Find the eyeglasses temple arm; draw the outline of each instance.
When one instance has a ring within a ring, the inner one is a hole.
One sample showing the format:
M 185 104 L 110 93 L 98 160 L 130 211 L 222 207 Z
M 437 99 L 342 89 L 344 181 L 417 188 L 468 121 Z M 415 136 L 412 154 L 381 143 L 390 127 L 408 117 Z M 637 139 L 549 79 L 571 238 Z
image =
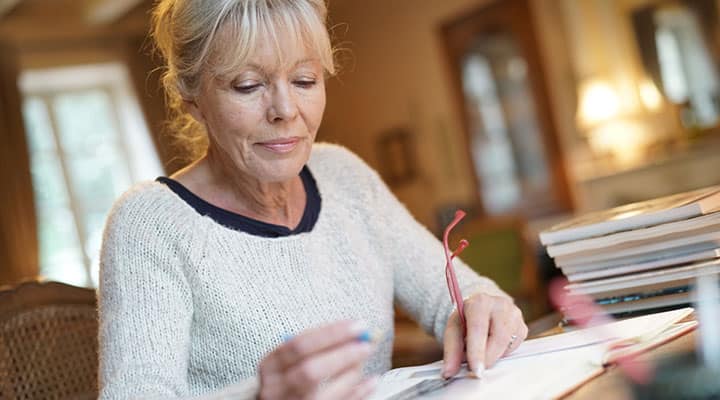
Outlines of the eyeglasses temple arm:
M 443 244 L 446 260 L 446 279 L 447 279 L 451 297 L 457 308 L 459 319 L 464 333 L 466 328 L 462 295 L 457 282 L 452 265 L 452 259 L 463 250 L 469 243 L 465 240 L 460 242 L 459 248 L 452 254 L 450 252 L 448 242 L 450 231 L 465 217 L 466 213 L 461 210 L 457 210 L 454 218 L 446 228 L 443 235 Z

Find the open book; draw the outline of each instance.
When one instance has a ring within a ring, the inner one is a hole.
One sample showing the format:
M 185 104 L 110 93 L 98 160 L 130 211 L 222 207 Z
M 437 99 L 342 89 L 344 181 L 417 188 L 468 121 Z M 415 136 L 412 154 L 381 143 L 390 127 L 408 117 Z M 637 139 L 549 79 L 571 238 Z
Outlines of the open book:
M 620 359 L 641 353 L 680 336 L 694 329 L 698 325 L 695 321 L 681 322 L 694 311 L 691 307 L 614 322 L 552 336 L 525 341 L 516 351 L 500 360 L 479 379 L 470 374 L 465 367 L 453 379 L 445 381 L 441 377 L 442 361 L 421 366 L 393 369 L 381 377 L 376 391 L 371 400 L 398 400 L 414 398 L 421 394 L 426 398 L 439 399 L 476 399 L 480 398 L 525 399 L 541 399 L 562 397 L 604 371 L 604 366 Z

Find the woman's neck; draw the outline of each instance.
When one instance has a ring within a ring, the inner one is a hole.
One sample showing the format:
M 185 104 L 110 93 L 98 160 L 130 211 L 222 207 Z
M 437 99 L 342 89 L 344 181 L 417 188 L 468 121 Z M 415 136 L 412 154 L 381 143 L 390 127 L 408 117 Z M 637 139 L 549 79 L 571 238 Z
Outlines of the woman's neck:
M 289 181 L 268 183 L 262 182 L 255 178 L 239 171 L 229 159 L 219 152 L 208 151 L 205 156 L 183 169 L 173 174 L 172 178 L 178 181 L 204 200 L 220 208 L 251 218 L 272 224 L 295 228 L 302 218 L 306 201 L 306 195 L 301 178 L 297 176 Z

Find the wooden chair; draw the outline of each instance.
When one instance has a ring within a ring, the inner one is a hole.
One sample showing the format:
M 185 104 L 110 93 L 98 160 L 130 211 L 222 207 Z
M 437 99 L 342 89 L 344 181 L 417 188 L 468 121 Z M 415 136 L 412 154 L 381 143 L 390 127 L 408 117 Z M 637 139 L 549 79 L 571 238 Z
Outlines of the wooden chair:
M 459 257 L 477 272 L 494 280 L 500 287 L 514 298 L 517 304 L 522 310 L 526 320 L 532 320 L 545 314 L 549 309 L 548 302 L 539 273 L 535 254 L 525 235 L 526 229 L 526 223 L 521 217 L 516 216 L 494 217 L 487 219 L 470 219 L 462 222 L 452 232 L 450 238 L 450 246 L 453 250 L 461 238 L 467 239 L 471 243 Z
M 27 282 L 15 287 L 0 289 L 0 399 L 93 399 L 98 397 L 97 378 L 98 360 L 96 296 L 94 290 L 75 287 L 55 282 Z

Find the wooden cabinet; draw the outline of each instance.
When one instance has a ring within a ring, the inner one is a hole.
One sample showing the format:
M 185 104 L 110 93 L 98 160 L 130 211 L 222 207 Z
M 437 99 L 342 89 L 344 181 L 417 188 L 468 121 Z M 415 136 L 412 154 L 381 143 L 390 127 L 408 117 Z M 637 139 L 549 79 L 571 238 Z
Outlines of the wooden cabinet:
M 461 113 L 472 165 L 467 166 L 475 172 L 479 207 L 486 215 L 521 214 L 530 217 L 535 217 L 567 212 L 573 207 L 553 119 L 537 42 L 533 18 L 528 0 L 498 0 L 443 24 L 442 32 L 458 107 Z

